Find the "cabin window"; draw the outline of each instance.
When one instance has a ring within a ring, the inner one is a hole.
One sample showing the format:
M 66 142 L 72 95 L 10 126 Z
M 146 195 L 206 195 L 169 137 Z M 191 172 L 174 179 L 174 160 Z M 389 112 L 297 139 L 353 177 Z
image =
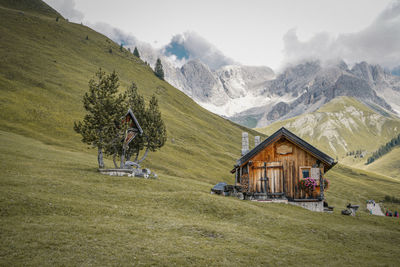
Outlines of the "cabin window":
M 305 167 L 300 167 L 300 179 L 303 179 L 311 177 L 311 167 L 309 166 L 303 166 Z

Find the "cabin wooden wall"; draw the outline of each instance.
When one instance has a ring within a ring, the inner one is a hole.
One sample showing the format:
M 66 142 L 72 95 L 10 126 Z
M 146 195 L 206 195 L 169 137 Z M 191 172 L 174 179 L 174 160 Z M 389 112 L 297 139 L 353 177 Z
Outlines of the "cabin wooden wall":
M 267 168 L 268 172 L 267 176 L 270 177 L 280 172 L 283 177 L 282 181 L 278 181 L 273 185 L 282 188 L 288 198 L 300 198 L 304 197 L 304 192 L 300 192 L 298 189 L 298 184 L 300 176 L 300 167 L 307 166 L 311 167 L 317 165 L 317 158 L 283 137 L 282 138 L 269 145 L 261 151 L 250 160 L 251 164 L 245 165 L 249 172 L 245 179 L 246 183 L 246 189 L 248 188 L 249 192 L 259 192 L 262 185 L 260 178 L 264 177 L 263 172 L 265 171 L 261 167 L 265 162 L 272 168 Z M 321 175 L 323 175 L 323 167 L 321 163 Z M 269 188 L 271 185 L 269 182 Z

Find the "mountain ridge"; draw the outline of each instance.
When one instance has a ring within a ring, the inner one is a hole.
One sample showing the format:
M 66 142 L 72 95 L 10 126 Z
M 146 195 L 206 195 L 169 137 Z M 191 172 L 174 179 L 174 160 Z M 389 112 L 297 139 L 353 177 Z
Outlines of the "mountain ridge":
M 398 106 L 393 99 L 397 100 L 400 96 L 400 90 L 397 89 L 400 84 L 400 79 L 383 70 L 379 65 L 370 65 L 365 62 L 358 63 L 350 70 L 344 61 L 331 65 L 323 66 L 317 61 L 293 66 L 288 68 L 275 79 L 268 82 L 264 90 L 263 94 L 276 94 L 280 96 L 287 96 L 292 97 L 292 100 L 285 102 L 280 102 L 264 106 L 264 110 L 259 109 L 258 113 L 252 112 L 252 108 L 229 118 L 234 121 L 239 122 L 247 117 L 257 117 L 257 127 L 261 127 L 272 123 L 278 120 L 283 120 L 303 114 L 315 111 L 324 104 L 339 96 L 349 96 L 354 97 L 368 105 L 377 105 L 398 116 Z
M 287 67 L 280 73 L 276 74 L 269 67 L 253 67 L 236 64 L 223 66 L 216 70 L 212 70 L 199 59 L 189 60 L 180 67 L 176 67 L 166 56 L 164 60 L 166 67 L 166 80 L 174 85 L 193 99 L 200 105 L 213 112 L 228 118 L 233 121 L 248 127 L 260 127 L 268 125 L 276 121 L 291 118 L 306 113 L 315 111 L 324 104 L 339 96 L 349 96 L 354 97 L 368 105 L 378 105 L 388 111 L 400 115 L 400 79 L 378 65 L 371 65 L 364 61 L 356 64 L 351 68 L 342 60 L 333 61 L 321 63 L 320 61 L 308 61 Z
M 314 112 L 304 114 L 285 120 L 276 122 L 266 127 L 256 129 L 259 131 L 269 135 L 281 127 L 285 127 L 307 141 L 314 144 L 328 154 L 335 155 L 342 158 L 350 151 L 361 150 L 365 151 L 366 155 L 373 152 L 381 145 L 392 139 L 394 135 L 400 133 L 400 119 L 388 113 L 380 114 L 355 98 L 344 96 L 333 99 Z M 369 141 L 374 138 L 374 142 Z

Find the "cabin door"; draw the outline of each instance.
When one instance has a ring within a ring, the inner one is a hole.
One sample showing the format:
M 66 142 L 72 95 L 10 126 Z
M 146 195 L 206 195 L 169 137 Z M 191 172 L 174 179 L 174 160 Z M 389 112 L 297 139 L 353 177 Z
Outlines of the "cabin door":
M 283 167 L 281 162 L 266 162 L 258 161 L 253 163 L 252 170 L 253 168 L 253 175 L 250 186 L 252 192 L 266 194 L 273 197 L 281 196 L 284 194 L 283 175 Z
M 251 187 L 251 191 L 257 193 L 266 194 L 267 192 L 267 188 L 266 169 L 266 163 L 261 161 L 256 161 L 258 162 L 254 162 L 252 167 L 253 171 L 253 177 Z
M 268 194 L 272 197 L 276 197 L 285 195 L 284 194 L 283 171 L 283 167 L 281 163 L 279 162 L 268 162 L 267 165 L 267 169 L 266 174 L 267 172 L 268 186 Z

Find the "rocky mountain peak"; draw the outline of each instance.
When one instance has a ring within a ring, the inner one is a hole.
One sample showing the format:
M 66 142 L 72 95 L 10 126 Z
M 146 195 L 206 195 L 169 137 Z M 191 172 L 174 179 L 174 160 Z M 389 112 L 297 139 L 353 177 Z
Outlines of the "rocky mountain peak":
M 385 72 L 383 68 L 379 65 L 371 65 L 364 61 L 363 62 L 355 64 L 351 70 L 353 74 L 369 82 L 370 83 L 376 83 L 385 80 L 386 73 Z
M 180 70 L 184 77 L 186 81 L 186 83 L 190 89 L 193 97 L 197 100 L 202 101 L 206 101 L 213 96 L 215 97 L 215 89 L 220 86 L 219 81 L 214 75 L 208 66 L 203 63 L 199 60 L 191 60 L 182 66 Z
M 231 99 L 242 97 L 249 93 L 256 93 L 262 88 L 264 83 L 269 80 L 273 79 L 275 75 L 272 69 L 268 67 L 264 66 L 254 66 L 232 65 L 227 65 L 217 70 L 216 74 L 219 78 L 223 86 L 225 91 Z
M 307 62 L 292 66 L 286 69 L 283 74 L 287 77 L 296 76 L 309 76 L 314 74 L 318 72 L 321 68 L 320 62 L 318 61 L 307 61 Z
M 363 61 L 363 62 L 355 64 L 351 70 L 354 74 L 362 79 L 369 81 L 369 82 L 374 80 L 372 76 L 370 67 L 367 62 Z
M 349 71 L 349 68 L 345 61 L 342 60 L 341 59 L 337 65 L 338 68 L 344 71 Z

